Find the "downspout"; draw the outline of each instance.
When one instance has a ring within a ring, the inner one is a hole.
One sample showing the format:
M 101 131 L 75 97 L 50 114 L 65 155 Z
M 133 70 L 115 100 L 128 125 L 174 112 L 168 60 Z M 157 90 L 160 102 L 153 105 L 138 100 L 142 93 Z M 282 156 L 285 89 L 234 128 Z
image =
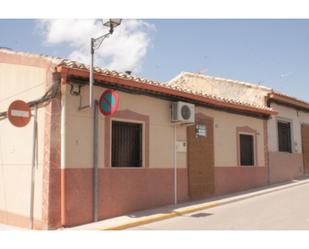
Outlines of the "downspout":
M 65 213 L 66 207 L 65 199 L 66 201 L 65 190 L 65 169 L 67 165 L 66 156 L 66 112 L 67 108 L 66 101 L 67 97 L 66 94 L 67 90 L 67 86 L 65 83 L 61 88 L 61 93 L 62 91 L 61 98 L 61 126 L 60 130 L 61 144 L 61 161 L 60 165 L 61 173 L 61 224 L 63 227 L 66 223 L 66 216 L 65 218 L 66 212 Z
M 176 149 L 177 133 L 177 125 L 175 122 L 174 129 L 174 205 L 177 205 L 178 201 L 177 194 L 177 153 Z
M 29 221 L 29 229 L 33 229 L 33 225 L 34 207 L 34 201 L 35 181 L 35 169 L 36 163 L 37 135 L 37 105 L 34 106 L 33 123 L 33 132 L 32 151 L 32 159 L 31 174 L 31 178 L 30 197 L 30 202 Z

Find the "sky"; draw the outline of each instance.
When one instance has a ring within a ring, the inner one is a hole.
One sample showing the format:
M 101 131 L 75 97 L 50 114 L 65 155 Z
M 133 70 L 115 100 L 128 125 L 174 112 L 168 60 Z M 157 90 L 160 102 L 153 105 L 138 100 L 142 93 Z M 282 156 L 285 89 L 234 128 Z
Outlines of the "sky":
M 102 45 L 95 53 L 95 64 L 101 66 L 121 71 L 130 70 L 133 74 L 154 80 L 165 82 L 170 80 L 183 71 L 193 72 L 220 77 L 265 85 L 279 91 L 299 98 L 309 102 L 309 19 L 270 19 L 144 19 L 124 19 L 121 24 L 110 37 L 103 41 Z M 107 32 L 99 20 L 91 19 L 46 19 L 0 19 L 0 47 L 7 47 L 17 51 L 44 54 L 77 60 L 85 63 L 89 63 L 89 45 L 90 37 L 98 37 Z

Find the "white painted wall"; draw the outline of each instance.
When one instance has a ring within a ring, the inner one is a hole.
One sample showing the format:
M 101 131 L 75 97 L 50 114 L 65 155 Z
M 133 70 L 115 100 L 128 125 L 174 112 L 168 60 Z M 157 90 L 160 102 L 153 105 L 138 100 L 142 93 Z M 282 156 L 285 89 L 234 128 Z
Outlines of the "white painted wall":
M 30 204 L 30 183 L 32 155 L 33 118 L 26 127 L 18 128 L 14 126 L 6 119 L 0 121 L 0 210 L 28 217 Z M 26 101 L 34 100 L 42 96 L 46 90 L 46 69 L 36 67 L 2 63 L 0 61 L 0 111 L 6 111 L 12 101 L 19 99 Z M 44 145 L 45 108 L 38 109 L 38 166 L 35 170 L 35 195 L 34 218 L 41 220 L 42 208 L 42 192 Z

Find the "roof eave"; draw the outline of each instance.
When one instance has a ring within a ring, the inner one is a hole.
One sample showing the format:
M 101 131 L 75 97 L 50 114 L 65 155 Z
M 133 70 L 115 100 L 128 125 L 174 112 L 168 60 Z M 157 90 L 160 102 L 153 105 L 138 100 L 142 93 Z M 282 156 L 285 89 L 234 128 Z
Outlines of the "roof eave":
M 268 94 L 268 99 L 271 101 L 277 102 L 288 105 L 289 106 L 299 109 L 303 109 L 307 111 L 309 111 L 309 104 L 306 103 L 302 101 L 300 101 L 292 97 L 287 96 L 275 93 L 275 92 Z
M 94 78 L 99 81 L 103 81 L 112 83 L 141 90 L 151 91 L 154 92 L 169 95 L 185 98 L 202 102 L 206 104 L 211 104 L 222 108 L 226 108 L 249 113 L 266 116 L 274 115 L 278 114 L 274 110 L 260 109 L 252 106 L 248 106 L 240 104 L 234 103 L 229 103 L 203 96 L 177 90 L 157 85 L 142 83 L 134 80 L 121 78 L 116 76 L 111 76 L 98 73 L 94 73 Z M 65 71 L 67 75 L 73 75 L 78 77 L 89 78 L 89 71 L 84 69 L 71 68 L 60 64 L 57 68 L 58 72 Z

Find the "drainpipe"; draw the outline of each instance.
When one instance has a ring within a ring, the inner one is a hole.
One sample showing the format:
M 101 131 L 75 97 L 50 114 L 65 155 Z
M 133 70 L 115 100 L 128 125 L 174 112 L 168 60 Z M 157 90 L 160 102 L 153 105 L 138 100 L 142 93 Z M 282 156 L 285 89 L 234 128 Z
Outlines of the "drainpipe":
M 65 84 L 62 88 L 61 101 L 61 132 L 60 130 L 61 138 L 61 164 L 60 166 L 61 170 L 65 170 L 66 166 L 67 166 L 66 153 L 66 137 L 67 123 L 66 119 L 67 115 L 66 116 L 67 109 L 67 105 L 66 103 L 67 97 L 66 95 L 67 87 Z M 65 213 L 66 208 L 65 206 L 66 204 L 65 199 L 66 201 L 65 191 L 61 191 L 61 225 L 65 227 L 66 221 L 66 211 Z M 65 174 L 61 174 L 61 182 L 62 186 L 65 186 Z
M 176 130 L 177 124 L 175 124 L 174 129 L 174 205 L 177 205 L 178 201 L 177 194 L 177 158 L 176 143 L 177 139 L 176 134 L 177 136 Z
M 35 105 L 33 123 L 33 131 L 32 158 L 31 177 L 31 182 L 30 199 L 30 203 L 29 222 L 29 228 L 32 229 L 33 229 L 33 220 L 34 202 L 34 197 L 35 179 L 35 168 L 36 158 L 37 132 L 37 105 Z

